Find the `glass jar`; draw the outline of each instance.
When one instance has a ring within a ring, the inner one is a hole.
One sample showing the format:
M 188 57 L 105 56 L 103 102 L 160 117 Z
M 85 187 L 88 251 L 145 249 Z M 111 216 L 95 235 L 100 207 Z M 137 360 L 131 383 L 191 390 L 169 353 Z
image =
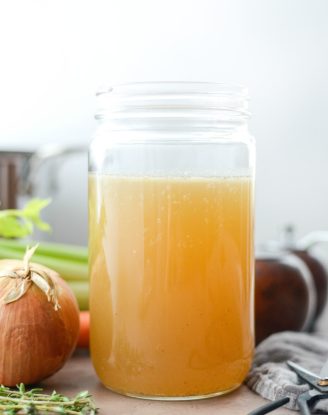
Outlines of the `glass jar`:
M 100 122 L 90 149 L 89 202 L 89 239 L 91 286 L 90 299 L 92 360 L 98 376 L 106 387 L 125 395 L 155 399 L 199 399 L 229 392 L 241 384 L 250 368 L 254 344 L 253 319 L 253 208 L 254 146 L 247 129 L 247 94 L 242 87 L 205 83 L 142 83 L 121 85 L 98 94 L 99 109 L 97 115 Z

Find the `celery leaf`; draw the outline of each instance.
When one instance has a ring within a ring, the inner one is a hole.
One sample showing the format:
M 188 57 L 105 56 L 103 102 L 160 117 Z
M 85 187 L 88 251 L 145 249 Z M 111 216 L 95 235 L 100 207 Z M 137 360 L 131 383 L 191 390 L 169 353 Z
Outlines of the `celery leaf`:
M 44 231 L 51 231 L 51 226 L 43 221 L 40 216 L 41 210 L 50 203 L 50 199 L 32 199 L 27 203 L 23 209 L 8 209 L 0 211 L 0 236 L 7 238 L 23 238 L 33 233 L 34 227 L 36 227 Z

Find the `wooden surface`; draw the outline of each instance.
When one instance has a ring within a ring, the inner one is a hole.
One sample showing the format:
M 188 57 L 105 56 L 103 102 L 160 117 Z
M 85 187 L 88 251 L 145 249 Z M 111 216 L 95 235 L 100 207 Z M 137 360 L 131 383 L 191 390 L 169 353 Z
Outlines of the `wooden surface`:
M 65 395 L 72 396 L 83 390 L 88 390 L 94 397 L 97 406 L 100 410 L 100 415 L 247 415 L 250 411 L 267 402 L 262 398 L 253 393 L 245 386 L 240 387 L 239 389 L 227 395 L 219 397 L 196 401 L 182 402 L 167 402 L 149 401 L 126 397 L 116 394 L 104 388 L 99 382 L 92 366 L 91 361 L 86 351 L 79 351 L 70 359 L 62 370 L 44 382 L 41 386 L 51 393 L 54 390 Z M 327 306 L 316 327 L 317 332 L 326 335 L 328 324 L 328 308 Z M 276 415 L 289 415 L 296 414 L 296 412 L 285 409 L 278 409 L 271 414 Z
M 83 390 L 88 390 L 94 397 L 97 406 L 100 410 L 100 414 L 107 415 L 221 415 L 245 415 L 252 410 L 261 405 L 268 402 L 253 393 L 244 386 L 233 392 L 224 396 L 202 400 L 181 402 L 163 402 L 144 400 L 126 397 L 116 394 L 104 388 L 98 380 L 94 371 L 89 357 L 86 353 L 80 351 L 71 358 L 62 370 L 44 382 L 41 386 L 51 393 L 53 390 L 66 395 L 73 396 Z M 275 415 L 282 415 L 295 414 L 295 412 L 284 409 L 279 409 L 272 413 Z
M 162 402 L 130 398 L 116 394 L 104 388 L 99 382 L 92 366 L 91 361 L 86 351 L 78 351 L 67 363 L 63 369 L 40 385 L 46 390 L 50 392 L 54 390 L 65 395 L 72 396 L 83 390 L 88 390 L 93 396 L 101 415 L 246 415 L 252 410 L 268 402 L 252 392 L 244 385 L 237 390 L 224 396 L 195 401 L 177 402 Z M 328 307 L 327 305 L 322 315 L 316 326 L 316 331 L 321 334 L 326 334 L 328 325 Z M 289 415 L 296 414 L 296 412 L 285 409 L 279 409 L 271 413 L 274 415 Z

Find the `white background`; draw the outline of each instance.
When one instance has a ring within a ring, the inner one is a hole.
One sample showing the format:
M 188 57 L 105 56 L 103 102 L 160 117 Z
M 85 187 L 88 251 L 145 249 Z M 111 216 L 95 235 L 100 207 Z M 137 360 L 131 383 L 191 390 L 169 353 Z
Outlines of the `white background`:
M 101 85 L 135 81 L 167 80 L 237 82 L 249 87 L 252 113 L 251 130 L 257 141 L 257 195 L 256 230 L 258 243 L 276 236 L 286 223 L 294 223 L 300 236 L 314 229 L 328 229 L 328 62 L 328 0 L 153 0 L 27 1 L 9 0 L 0 2 L 0 148 L 35 148 L 46 143 L 87 144 L 95 127 L 94 114 L 95 104 L 94 93 Z M 45 215 L 55 228 L 49 239 L 79 243 L 87 243 L 86 156 L 76 156 L 63 164 L 59 172 L 60 187 Z M 40 173 L 37 190 L 42 196 L 47 193 L 46 170 Z

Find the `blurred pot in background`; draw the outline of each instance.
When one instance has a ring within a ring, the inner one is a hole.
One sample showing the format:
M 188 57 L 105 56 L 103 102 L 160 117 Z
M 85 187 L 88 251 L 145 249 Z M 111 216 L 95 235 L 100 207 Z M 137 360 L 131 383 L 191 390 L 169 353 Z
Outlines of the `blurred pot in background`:
M 58 189 L 57 177 L 57 173 L 63 160 L 70 156 L 81 153 L 87 153 L 87 148 L 83 146 L 64 146 L 56 145 L 45 145 L 35 151 L 5 150 L 0 150 L 0 209 L 15 208 L 19 205 L 19 201 L 20 197 L 29 196 L 34 196 L 36 184 L 38 181 L 38 176 L 42 174 L 42 167 L 48 163 L 51 173 L 47 175 L 49 193 L 53 193 Z
M 0 209 L 17 208 L 17 197 L 25 177 L 28 164 L 31 158 L 33 153 L 25 151 L 4 151 L 0 151 Z

